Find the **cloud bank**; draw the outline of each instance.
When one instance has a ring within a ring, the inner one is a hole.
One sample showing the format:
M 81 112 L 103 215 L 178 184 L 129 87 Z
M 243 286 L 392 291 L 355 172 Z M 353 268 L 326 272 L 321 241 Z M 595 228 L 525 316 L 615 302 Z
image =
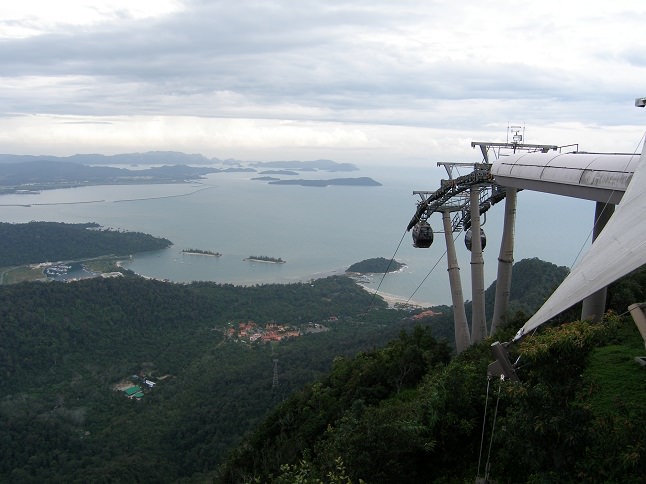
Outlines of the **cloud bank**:
M 505 140 L 507 124 L 524 124 L 528 142 L 561 144 L 578 143 L 586 150 L 633 151 L 642 136 L 646 112 L 633 107 L 634 97 L 646 95 L 645 37 L 640 24 L 646 9 L 642 1 L 620 0 L 602 5 L 552 0 L 526 5 L 504 0 L 452 2 L 405 0 L 395 3 L 378 0 L 275 2 L 186 0 L 180 1 L 104 2 L 27 0 L 18 5 L 0 7 L 0 105 L 0 139 L 4 152 L 65 154 L 175 149 L 224 158 L 271 159 L 326 157 L 350 162 L 415 163 L 472 157 L 469 142 L 475 139 Z

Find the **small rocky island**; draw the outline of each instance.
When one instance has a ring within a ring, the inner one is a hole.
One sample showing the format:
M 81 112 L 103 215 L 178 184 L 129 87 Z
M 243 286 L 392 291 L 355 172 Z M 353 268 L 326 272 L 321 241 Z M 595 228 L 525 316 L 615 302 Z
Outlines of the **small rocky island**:
M 281 264 L 287 262 L 281 258 L 277 258 L 266 256 L 250 256 L 242 260 L 258 262 L 274 263 L 278 263 Z
M 372 273 L 378 273 L 395 272 L 406 265 L 395 260 L 391 260 L 381 257 L 378 258 L 372 258 L 361 261 L 351 265 L 346 271 L 348 273 L 357 273 L 361 274 Z
M 210 250 L 195 249 L 191 248 L 189 249 L 184 249 L 183 248 L 182 253 L 190 255 L 202 255 L 220 257 L 222 254 L 218 252 L 208 251 Z

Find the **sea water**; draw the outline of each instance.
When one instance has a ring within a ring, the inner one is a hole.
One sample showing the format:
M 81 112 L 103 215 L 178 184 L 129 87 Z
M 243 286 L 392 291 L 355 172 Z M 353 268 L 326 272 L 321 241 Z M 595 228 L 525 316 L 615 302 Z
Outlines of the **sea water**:
M 202 280 L 241 285 L 300 282 L 327 275 L 343 273 L 352 263 L 375 257 L 392 258 L 407 265 L 402 270 L 384 275 L 371 275 L 366 285 L 368 290 L 430 305 L 451 303 L 446 268 L 444 234 L 436 233 L 436 241 L 430 249 L 413 249 L 411 234 L 405 231 L 420 198 L 412 190 L 436 190 L 445 172 L 437 167 L 362 167 L 359 172 L 343 173 L 305 172 L 297 178 L 336 178 L 368 176 L 381 183 L 379 187 L 347 186 L 310 187 L 289 185 L 273 185 L 254 179 L 257 173 L 214 173 L 197 182 L 165 185 L 127 185 L 84 187 L 43 191 L 36 194 L 14 194 L 0 196 L 0 221 L 19 223 L 35 220 L 73 223 L 96 222 L 105 228 L 143 232 L 170 239 L 174 245 L 166 250 L 136 254 L 124 262 L 125 267 L 145 276 L 179 282 Z M 587 243 L 593 219 L 594 203 L 532 192 L 521 192 L 519 196 L 515 259 L 538 257 L 556 264 L 570 266 Z M 503 202 L 490 210 L 483 220 L 487 238 L 485 253 L 485 284 L 495 281 L 504 207 Z M 459 236 L 456 242 L 461 269 L 463 293 L 470 298 L 470 255 Z M 287 263 L 275 264 L 244 260 L 250 256 L 280 257 Z M 221 256 L 190 255 L 181 251 L 192 248 L 220 252 Z M 439 215 L 431 219 L 434 230 L 442 229 Z

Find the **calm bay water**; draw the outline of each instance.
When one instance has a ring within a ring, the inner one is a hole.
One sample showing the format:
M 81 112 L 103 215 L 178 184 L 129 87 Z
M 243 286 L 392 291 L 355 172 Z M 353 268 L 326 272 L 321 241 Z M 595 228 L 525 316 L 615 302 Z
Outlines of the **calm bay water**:
M 242 285 L 297 282 L 344 271 L 350 264 L 371 257 L 394 257 L 408 266 L 399 272 L 371 278 L 369 289 L 402 297 L 429 304 L 450 304 L 443 234 L 436 234 L 436 241 L 430 249 L 415 249 L 405 229 L 414 212 L 418 198 L 411 193 L 417 189 L 436 189 L 444 171 L 430 165 L 426 168 L 366 168 L 350 174 L 306 173 L 301 178 L 323 178 L 369 176 L 382 183 L 382 187 L 323 187 L 280 186 L 252 180 L 256 173 L 219 173 L 210 175 L 199 183 L 169 185 L 101 186 L 45 191 L 39 194 L 0 195 L 0 220 L 5 222 L 54 221 L 73 223 L 96 222 L 105 227 L 144 232 L 170 239 L 175 245 L 166 250 L 136 255 L 124 266 L 142 275 L 179 282 L 205 280 Z M 585 243 L 592 223 L 594 203 L 537 193 L 520 192 L 515 259 L 537 257 L 562 265 L 570 266 Z M 484 227 L 487 233 L 485 256 L 486 286 L 494 280 L 504 207 L 500 204 L 490 211 Z M 469 256 L 460 237 L 457 242 L 465 297 L 470 295 Z M 242 260 L 251 255 L 282 257 L 286 264 L 257 263 Z M 182 254 L 187 247 L 222 252 L 219 258 Z M 431 221 L 435 230 L 441 226 L 439 217 Z

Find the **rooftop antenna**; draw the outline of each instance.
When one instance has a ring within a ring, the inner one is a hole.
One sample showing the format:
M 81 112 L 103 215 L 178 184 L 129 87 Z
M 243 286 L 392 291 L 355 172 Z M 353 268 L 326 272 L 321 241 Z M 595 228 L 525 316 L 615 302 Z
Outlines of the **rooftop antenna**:
M 507 131 L 507 143 L 513 145 L 515 154 L 515 147 L 520 144 L 524 144 L 524 137 L 525 127 L 523 126 L 513 125 L 509 126 L 508 124 Z M 511 140 L 509 139 L 511 134 Z

